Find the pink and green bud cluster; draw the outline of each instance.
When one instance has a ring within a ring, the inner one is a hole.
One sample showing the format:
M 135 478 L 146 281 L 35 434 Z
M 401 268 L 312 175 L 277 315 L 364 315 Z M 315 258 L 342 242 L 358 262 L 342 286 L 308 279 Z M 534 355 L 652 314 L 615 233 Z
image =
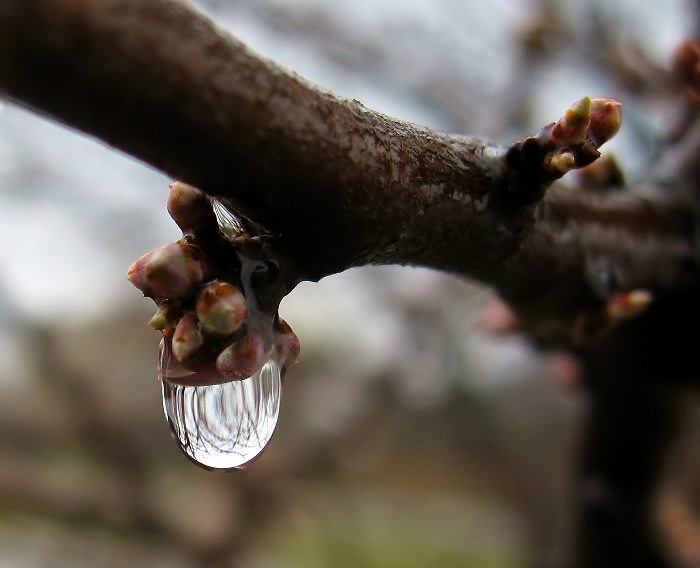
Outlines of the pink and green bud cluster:
M 622 120 L 621 103 L 613 99 L 584 97 L 568 108 L 560 119 L 543 130 L 543 137 L 538 139 L 543 152 L 541 163 L 542 170 L 555 179 L 574 169 L 586 167 L 600 157 L 598 148 L 616 134 L 620 129 Z
M 550 142 L 556 146 L 564 148 L 571 148 L 587 142 L 598 148 L 613 137 L 620 129 L 622 121 L 621 102 L 608 98 L 594 98 L 584 97 L 566 109 L 563 117 L 558 120 L 550 130 L 549 137 Z
M 218 341 L 211 342 L 211 338 L 203 328 L 202 323 L 195 312 L 186 312 L 177 323 L 170 338 L 171 352 L 178 364 L 185 368 L 190 368 L 196 372 L 177 375 L 170 379 L 174 383 L 197 386 L 214 382 L 218 373 L 220 382 L 246 379 L 258 371 L 269 357 L 275 356 L 284 370 L 295 363 L 299 356 L 300 346 L 298 338 L 287 323 L 280 319 L 273 325 L 272 334 L 268 335 L 252 321 L 243 334 L 234 334 L 224 342 Z M 203 361 L 199 354 L 200 350 L 215 355 L 214 366 L 217 373 L 213 373 L 211 358 Z M 220 346 L 212 351 L 211 346 Z M 206 372 L 197 373 L 201 369 Z
M 201 286 L 196 293 L 195 310 L 185 311 L 176 323 L 173 330 L 167 313 L 163 315 L 161 307 L 153 318 L 160 324 L 165 321 L 166 325 L 160 328 L 166 333 L 172 332 L 172 352 L 179 363 L 188 364 L 208 339 L 213 339 L 215 343 L 220 338 L 232 337 L 245 324 L 247 315 L 247 307 L 245 297 L 237 287 L 230 283 L 218 280 L 214 280 Z
M 240 241 L 220 231 L 210 200 L 204 193 L 189 185 L 180 182 L 172 184 L 168 201 L 168 211 L 185 235 L 179 242 L 159 246 L 133 263 L 128 272 L 128 279 L 147 296 L 153 298 L 158 308 L 148 325 L 162 332 L 164 337 L 161 358 L 161 376 L 170 382 L 187 386 L 203 386 L 248 378 L 257 373 L 269 358 L 274 357 L 285 371 L 299 356 L 299 340 L 289 326 L 275 314 L 260 309 L 256 301 L 249 302 L 241 290 L 240 273 L 228 255 L 244 257 L 240 242 L 254 242 L 250 239 Z M 246 288 L 256 292 L 252 282 L 248 282 Z

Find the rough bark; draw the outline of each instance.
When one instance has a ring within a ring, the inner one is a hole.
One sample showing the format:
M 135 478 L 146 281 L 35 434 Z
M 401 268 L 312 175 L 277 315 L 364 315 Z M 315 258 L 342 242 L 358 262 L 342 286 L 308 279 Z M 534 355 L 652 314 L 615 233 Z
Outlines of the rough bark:
M 294 268 L 297 279 L 314 279 L 356 265 L 371 263 L 420 264 L 475 278 L 497 289 L 518 313 L 526 331 L 538 341 L 575 349 L 583 365 L 592 397 L 590 426 L 581 464 L 579 499 L 579 555 L 566 566 L 665 566 L 649 527 L 651 501 L 665 445 L 675 428 L 672 402 L 678 387 L 697 382 L 698 371 L 687 333 L 677 321 L 697 321 L 700 309 L 695 298 L 698 285 L 695 232 L 700 126 L 692 113 L 686 135 L 675 144 L 650 180 L 624 191 L 600 192 L 545 187 L 553 180 L 524 178 L 507 163 L 507 149 L 476 139 L 444 134 L 383 116 L 355 101 L 338 98 L 255 54 L 184 3 L 173 0 L 2 0 L 0 7 L 0 88 L 8 98 L 97 138 L 224 201 L 251 225 L 270 235 L 274 246 Z M 605 308 L 616 293 L 639 289 L 651 292 L 655 303 L 640 318 L 612 323 Z
M 683 201 L 666 195 L 575 195 L 552 187 L 540 204 L 524 203 L 504 190 L 510 182 L 502 162 L 505 150 L 480 140 L 443 134 L 385 116 L 324 91 L 256 55 L 187 5 L 173 0 L 6 0 L 0 8 L 0 87 L 8 97 L 100 139 L 173 176 L 227 201 L 237 212 L 277 237 L 277 246 L 295 260 L 300 278 L 315 279 L 354 265 L 369 263 L 421 264 L 477 278 L 499 289 L 517 308 L 528 297 L 523 315 L 543 338 L 570 341 L 570 327 L 580 307 L 595 305 L 602 295 L 590 278 L 589 259 L 608 255 L 611 232 L 626 236 L 613 247 L 635 268 L 625 285 L 657 287 L 673 281 L 687 256 L 687 219 L 677 225 L 674 220 L 685 215 Z M 635 269 L 652 264 L 658 269 L 634 275 Z M 544 301 L 530 303 L 533 290 Z M 640 238 L 653 246 L 638 246 Z
M 479 246 L 479 241 L 492 234 L 493 218 L 479 213 L 480 205 L 497 175 L 495 156 L 484 142 L 450 137 L 392 119 L 321 90 L 250 51 L 185 4 L 170 1 L 108 0 L 99 2 L 5 1 L 1 9 L 0 71 L 2 87 L 9 97 L 91 134 L 173 176 L 235 203 L 236 209 L 282 238 L 302 261 L 306 277 L 317 278 L 353 264 L 372 262 L 427 263 L 431 257 L 443 267 L 459 269 L 463 253 L 476 258 L 497 251 L 494 246 Z

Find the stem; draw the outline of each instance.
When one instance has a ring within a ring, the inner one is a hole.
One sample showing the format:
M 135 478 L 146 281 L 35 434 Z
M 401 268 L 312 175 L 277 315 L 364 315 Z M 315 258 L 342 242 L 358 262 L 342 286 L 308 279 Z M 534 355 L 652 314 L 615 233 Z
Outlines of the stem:
M 475 214 L 498 174 L 498 158 L 492 147 L 481 141 L 447 136 L 370 111 L 356 101 L 342 99 L 320 89 L 253 53 L 188 5 L 171 0 L 103 0 L 99 2 L 52 0 L 4 0 L 0 10 L 0 87 L 12 99 L 97 137 L 165 172 L 231 202 L 238 212 L 282 236 L 287 248 L 296 250 L 308 278 L 317 278 L 355 264 L 371 262 L 423 262 L 428 248 L 447 265 L 455 261 L 451 247 L 461 234 L 491 235 L 492 217 Z M 477 239 L 468 249 L 481 248 Z
M 597 193 L 550 187 L 559 172 L 597 157 L 597 148 L 570 153 L 568 143 L 551 155 L 553 141 L 579 137 L 575 118 L 588 117 L 583 104 L 571 111 L 568 134 L 562 125 L 512 144 L 508 150 L 477 139 L 444 134 L 388 117 L 327 92 L 255 54 L 188 5 L 177 0 L 0 0 L 0 89 L 10 99 L 93 136 L 219 199 L 250 225 L 256 225 L 284 263 L 285 282 L 316 278 L 364 263 L 420 264 L 478 279 L 495 288 L 514 308 L 530 336 L 542 343 L 576 348 L 583 362 L 592 398 L 588 435 L 581 462 L 578 508 L 578 568 L 668 566 L 656 543 L 650 512 L 664 449 L 675 428 L 673 393 L 700 377 L 694 340 L 681 323 L 700 320 L 695 225 L 700 131 L 696 119 L 673 159 L 660 160 L 657 183 L 640 184 L 623 192 Z M 614 325 L 606 319 L 606 304 L 618 291 L 645 290 L 655 301 L 641 317 Z
M 235 212 L 273 236 L 283 257 L 292 258 L 300 279 L 316 279 L 361 263 L 391 263 L 424 265 L 475 278 L 496 287 L 530 320 L 541 319 L 544 311 L 569 328 L 575 316 L 572 306 L 591 306 L 601 301 L 600 293 L 589 281 L 586 264 L 600 243 L 595 234 L 600 222 L 589 213 L 590 198 L 584 193 L 570 194 L 550 189 L 543 197 L 543 180 L 531 180 L 533 197 L 504 200 L 514 179 L 504 162 L 505 150 L 480 140 L 443 134 L 390 118 L 322 90 L 252 52 L 187 4 L 172 0 L 4 0 L 0 6 L 0 89 L 11 99 L 94 136 L 163 171 L 225 201 Z M 680 235 L 655 239 L 665 226 L 668 208 L 685 212 L 684 201 L 668 195 L 644 197 L 629 195 L 623 200 L 602 195 L 594 199 L 597 208 L 620 220 L 619 231 L 630 237 L 606 246 L 637 265 L 662 256 L 668 269 L 655 280 L 672 281 L 688 253 L 683 221 Z M 522 300 L 534 290 L 550 290 L 547 310 Z M 541 330 L 544 338 L 572 336 L 567 330 Z M 654 247 L 638 246 L 640 238 L 657 242 Z

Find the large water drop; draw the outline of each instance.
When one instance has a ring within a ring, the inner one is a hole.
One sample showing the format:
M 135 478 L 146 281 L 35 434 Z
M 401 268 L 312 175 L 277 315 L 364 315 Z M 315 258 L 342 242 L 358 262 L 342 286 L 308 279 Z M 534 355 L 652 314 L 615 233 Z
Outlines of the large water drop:
M 162 350 L 159 371 L 162 387 L 164 411 L 172 431 L 182 451 L 197 464 L 205 468 L 220 470 L 242 468 L 260 454 L 270 441 L 278 420 L 281 395 L 281 370 L 274 351 L 259 371 L 247 379 L 204 386 L 186 386 L 174 384 L 167 380 L 170 361 L 163 361 L 169 350 Z

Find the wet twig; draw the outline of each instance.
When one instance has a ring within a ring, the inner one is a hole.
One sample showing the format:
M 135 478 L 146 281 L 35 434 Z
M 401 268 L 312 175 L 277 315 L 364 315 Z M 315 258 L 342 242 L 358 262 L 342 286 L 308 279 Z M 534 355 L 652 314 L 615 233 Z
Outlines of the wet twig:
M 645 183 L 616 192 L 567 191 L 554 184 L 568 170 L 586 165 L 598 157 L 599 133 L 581 101 L 569 111 L 587 118 L 586 129 L 560 132 L 554 124 L 505 148 L 477 139 L 444 134 L 392 119 L 319 89 L 253 53 L 187 5 L 171 0 L 104 0 L 100 2 L 67 2 L 63 0 L 5 0 L 0 6 L 0 89 L 11 99 L 86 132 L 218 198 L 250 224 L 263 228 L 297 273 L 297 279 L 316 279 L 352 266 L 371 263 L 420 264 L 475 278 L 497 289 L 517 313 L 525 330 L 539 343 L 573 349 L 581 359 L 592 398 L 590 429 L 580 471 L 578 545 L 570 566 L 668 566 L 650 530 L 650 504 L 666 442 L 674 431 L 672 401 L 676 387 L 697 381 L 698 373 L 680 321 L 697 321 L 700 308 L 693 299 L 698 286 L 695 227 L 697 176 L 693 130 L 668 150 L 681 157 Z

